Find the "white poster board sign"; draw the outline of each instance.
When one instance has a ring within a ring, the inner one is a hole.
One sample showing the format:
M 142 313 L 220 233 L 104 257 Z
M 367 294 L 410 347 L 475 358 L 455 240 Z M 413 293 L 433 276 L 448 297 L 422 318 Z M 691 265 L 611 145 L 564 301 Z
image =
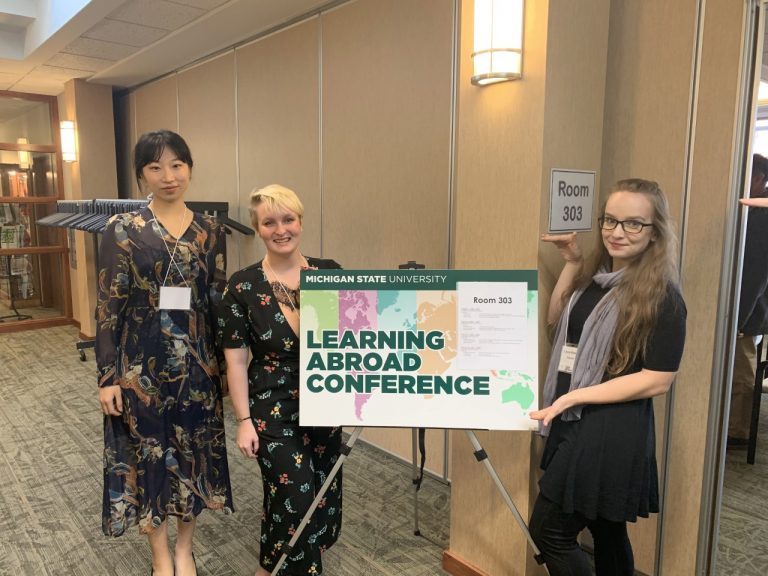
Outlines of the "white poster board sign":
M 553 169 L 551 173 L 550 196 L 549 233 L 559 233 L 577 231 L 590 231 L 592 227 L 592 220 L 593 200 L 595 196 L 595 181 L 596 173 L 592 171 L 584 171 L 557 169 Z
M 301 293 L 301 350 L 300 425 L 305 426 L 367 426 L 518 430 L 534 430 L 538 425 L 527 415 L 538 408 L 538 314 L 536 270 L 487 271 L 427 270 L 311 270 L 302 272 Z

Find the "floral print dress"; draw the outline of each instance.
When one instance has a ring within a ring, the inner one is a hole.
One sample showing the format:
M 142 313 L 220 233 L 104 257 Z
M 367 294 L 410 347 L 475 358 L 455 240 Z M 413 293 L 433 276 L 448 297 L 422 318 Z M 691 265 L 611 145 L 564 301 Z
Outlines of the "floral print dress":
M 264 497 L 261 523 L 260 562 L 262 567 L 271 572 L 275 566 L 337 459 L 341 441 L 341 428 L 299 427 L 299 340 L 281 310 L 260 262 L 233 274 L 228 283 L 220 309 L 218 337 L 223 348 L 250 348 L 252 359 L 248 369 L 250 412 L 259 437 L 258 461 L 262 476 Z M 341 524 L 342 479 L 339 471 L 280 571 L 280 576 L 318 575 L 322 573 L 322 555 L 338 538 Z M 335 261 L 307 258 L 310 268 L 341 268 Z
M 170 515 L 189 521 L 206 508 L 233 511 L 225 442 L 219 361 L 215 352 L 214 314 L 225 283 L 225 239 L 223 227 L 211 217 L 195 214 L 189 227 L 177 242 L 147 209 L 113 217 L 102 237 L 99 265 L 96 348 L 99 386 L 120 385 L 124 410 L 121 416 L 104 416 L 104 484 L 102 529 L 106 535 L 119 536 L 136 524 L 142 533 L 150 533 Z M 158 310 L 160 287 L 164 285 L 191 287 L 190 310 Z

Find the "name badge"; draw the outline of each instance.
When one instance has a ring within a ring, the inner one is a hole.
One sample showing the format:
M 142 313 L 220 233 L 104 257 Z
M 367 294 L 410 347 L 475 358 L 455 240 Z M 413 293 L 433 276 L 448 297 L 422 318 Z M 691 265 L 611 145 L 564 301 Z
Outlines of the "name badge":
M 160 295 L 158 308 L 168 310 L 191 310 L 191 288 L 187 287 L 178 287 L 160 286 Z
M 558 371 L 563 373 L 572 374 L 577 351 L 577 346 L 570 344 L 564 344 L 562 348 L 558 367 Z

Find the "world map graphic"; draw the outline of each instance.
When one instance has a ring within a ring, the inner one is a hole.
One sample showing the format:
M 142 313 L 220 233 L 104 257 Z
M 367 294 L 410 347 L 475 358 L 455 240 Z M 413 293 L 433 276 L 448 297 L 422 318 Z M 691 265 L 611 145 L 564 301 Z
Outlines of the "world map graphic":
M 310 322 L 319 330 L 358 331 L 362 330 L 395 331 L 428 331 L 437 330 L 443 332 L 445 345 L 439 350 L 424 349 L 419 351 L 422 362 L 419 373 L 442 375 L 450 372 L 457 354 L 457 304 L 455 291 L 427 290 L 314 290 L 302 294 L 302 322 Z M 531 376 L 514 370 L 492 370 L 492 387 L 501 387 L 500 402 L 504 404 L 516 404 L 524 411 L 528 411 L 537 397 L 534 393 L 535 379 Z M 365 423 L 365 411 L 374 394 L 354 392 L 354 415 L 360 423 Z M 535 305 L 535 291 L 529 294 L 529 307 Z

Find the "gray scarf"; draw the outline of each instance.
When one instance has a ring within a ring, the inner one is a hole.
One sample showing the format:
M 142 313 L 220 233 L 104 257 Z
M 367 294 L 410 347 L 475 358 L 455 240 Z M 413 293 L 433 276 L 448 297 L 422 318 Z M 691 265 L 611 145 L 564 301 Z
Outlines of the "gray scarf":
M 569 391 L 590 386 L 601 382 L 608 360 L 618 317 L 618 307 L 612 290 L 620 280 L 624 269 L 614 272 L 609 272 L 602 267 L 593 277 L 594 282 L 603 288 L 612 288 L 592 311 L 585 322 L 579 342 L 572 373 Z M 543 391 L 544 397 L 544 407 L 548 407 L 554 402 L 556 390 L 558 369 L 562 348 L 566 342 L 568 317 L 572 308 L 584 292 L 586 287 L 576 289 L 571 298 L 569 305 L 561 315 L 556 330 Z M 560 417 L 566 421 L 580 420 L 583 405 L 577 405 L 563 412 Z M 549 435 L 549 428 L 540 423 L 540 433 L 544 436 Z

